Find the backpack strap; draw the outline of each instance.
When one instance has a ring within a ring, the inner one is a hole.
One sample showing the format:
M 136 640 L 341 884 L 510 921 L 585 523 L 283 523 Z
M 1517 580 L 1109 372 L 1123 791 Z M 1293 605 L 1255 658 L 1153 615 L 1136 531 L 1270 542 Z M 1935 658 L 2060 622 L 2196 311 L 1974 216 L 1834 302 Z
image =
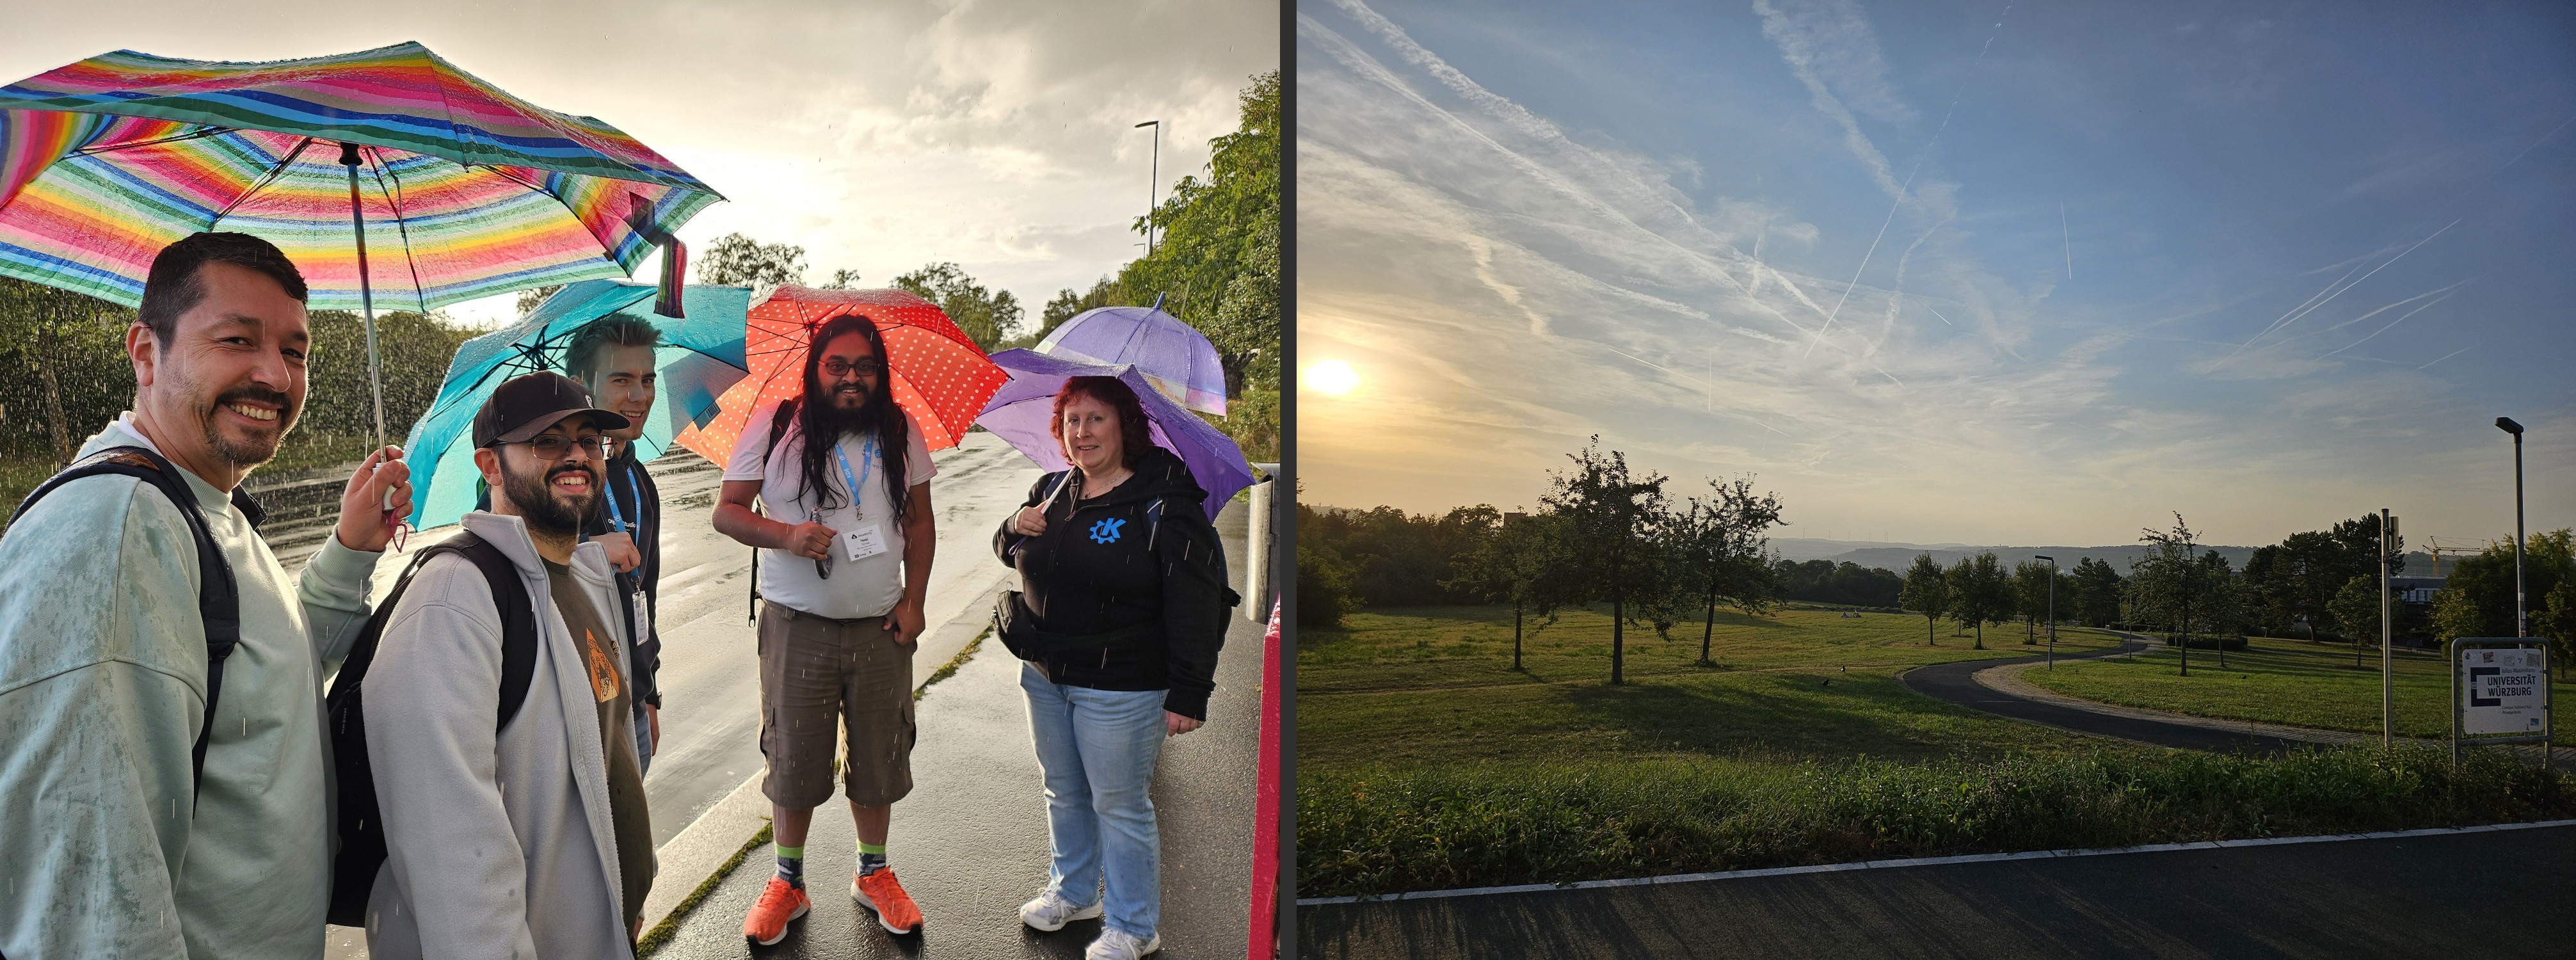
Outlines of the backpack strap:
M 158 489 L 185 520 L 197 551 L 201 575 L 198 602 L 207 651 L 206 695 L 200 733 L 191 750 L 195 792 L 201 792 L 204 766 L 220 692 L 224 665 L 240 641 L 240 618 L 237 588 L 232 570 L 212 536 L 193 491 L 175 466 L 152 450 L 138 446 L 109 447 L 77 461 L 32 491 L 21 504 L 15 516 L 23 516 L 40 499 L 69 482 L 91 476 L 114 475 L 135 477 Z M 257 524 L 266 517 L 255 501 L 236 487 L 231 501 Z
M 517 566 L 495 546 L 470 533 L 461 533 L 447 542 L 456 544 L 456 552 L 475 564 L 489 584 L 502 621 L 502 672 L 496 730 L 506 728 L 522 708 L 532 682 L 537 646 L 537 635 L 533 604 Z

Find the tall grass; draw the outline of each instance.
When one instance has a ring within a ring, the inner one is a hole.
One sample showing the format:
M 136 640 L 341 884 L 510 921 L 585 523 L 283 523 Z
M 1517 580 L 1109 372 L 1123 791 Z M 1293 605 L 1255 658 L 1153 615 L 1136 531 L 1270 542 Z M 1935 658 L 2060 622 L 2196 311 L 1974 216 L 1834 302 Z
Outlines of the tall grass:
M 2124 750 L 1905 763 L 1868 758 L 1789 765 L 1747 760 L 1659 760 L 1557 765 L 1472 765 L 1302 773 L 1298 785 L 1300 894 L 1327 896 L 1627 877 L 1894 858 L 2455 826 L 2576 816 L 2576 779 L 2497 753 L 2475 751 L 2455 774 L 2444 749 L 2357 746 L 2270 757 Z

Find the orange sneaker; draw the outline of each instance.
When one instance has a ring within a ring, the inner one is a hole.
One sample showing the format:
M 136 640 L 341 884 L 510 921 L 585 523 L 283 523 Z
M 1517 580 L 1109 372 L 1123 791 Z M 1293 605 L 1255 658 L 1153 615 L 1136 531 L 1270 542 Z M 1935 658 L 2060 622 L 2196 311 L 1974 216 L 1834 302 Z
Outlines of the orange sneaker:
M 895 878 L 891 868 L 884 868 L 867 875 L 853 877 L 852 896 L 857 902 L 875 912 L 882 927 L 892 934 L 901 935 L 913 933 L 921 924 L 922 916 L 916 904 Z
M 805 891 L 790 884 L 783 878 L 772 876 L 744 922 L 743 933 L 748 941 L 764 946 L 773 945 L 783 939 L 791 922 L 806 915 L 810 908 L 810 901 Z

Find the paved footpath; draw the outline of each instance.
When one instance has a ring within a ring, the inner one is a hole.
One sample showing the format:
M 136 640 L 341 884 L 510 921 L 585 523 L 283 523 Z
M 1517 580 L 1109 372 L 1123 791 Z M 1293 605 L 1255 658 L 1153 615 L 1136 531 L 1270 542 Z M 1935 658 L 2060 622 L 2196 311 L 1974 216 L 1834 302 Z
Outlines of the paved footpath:
M 1298 912 L 1300 954 L 1330 960 L 1455 957 L 1566 958 L 1694 957 L 1817 958 L 2538 958 L 2576 955 L 2576 826 L 2493 832 L 2001 861 L 1758 877 L 1675 884 L 1305 906 Z
M 1017 661 L 989 637 L 957 674 L 930 687 L 919 705 L 914 791 L 896 806 L 889 850 L 895 869 L 926 914 L 921 934 L 890 937 L 848 895 L 848 878 L 856 865 L 855 840 L 846 804 L 837 800 L 816 811 L 805 863 L 815 908 L 775 947 L 751 948 L 740 935 L 740 924 L 771 873 L 771 850 L 763 845 L 689 914 L 655 959 L 729 957 L 891 957 L 970 958 L 1079 957 L 1100 923 L 1082 921 L 1050 935 L 1022 927 L 1016 908 L 1045 885 L 1048 849 L 1041 775 L 1030 743 Z M 1237 611 L 1220 662 L 1207 726 L 1165 743 L 1152 791 L 1163 843 L 1162 955 L 1176 959 L 1242 955 L 1248 928 L 1262 626 Z M 1236 502 L 1218 518 L 1236 583 L 1241 582 L 1247 510 Z

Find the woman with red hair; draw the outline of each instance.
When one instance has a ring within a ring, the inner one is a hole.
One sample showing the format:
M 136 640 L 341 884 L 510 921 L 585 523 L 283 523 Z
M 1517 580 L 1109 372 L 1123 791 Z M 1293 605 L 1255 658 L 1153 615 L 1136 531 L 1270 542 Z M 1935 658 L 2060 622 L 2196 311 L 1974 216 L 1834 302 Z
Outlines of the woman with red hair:
M 1022 682 L 1048 800 L 1052 860 L 1049 885 L 1020 911 L 1028 927 L 1051 932 L 1074 920 L 1103 917 L 1103 930 L 1085 953 L 1092 960 L 1131 960 L 1159 949 L 1159 842 L 1149 786 L 1162 739 L 1195 730 L 1203 723 L 1229 607 L 1235 603 L 1217 534 L 1202 504 L 1206 494 L 1177 455 L 1152 443 L 1152 426 L 1132 388 L 1115 377 L 1074 377 L 1057 393 L 1051 428 L 1071 469 L 1046 475 L 995 537 L 997 555 L 1021 574 L 1021 590 L 1006 593 L 997 612 L 1004 644 L 1023 661 Z

